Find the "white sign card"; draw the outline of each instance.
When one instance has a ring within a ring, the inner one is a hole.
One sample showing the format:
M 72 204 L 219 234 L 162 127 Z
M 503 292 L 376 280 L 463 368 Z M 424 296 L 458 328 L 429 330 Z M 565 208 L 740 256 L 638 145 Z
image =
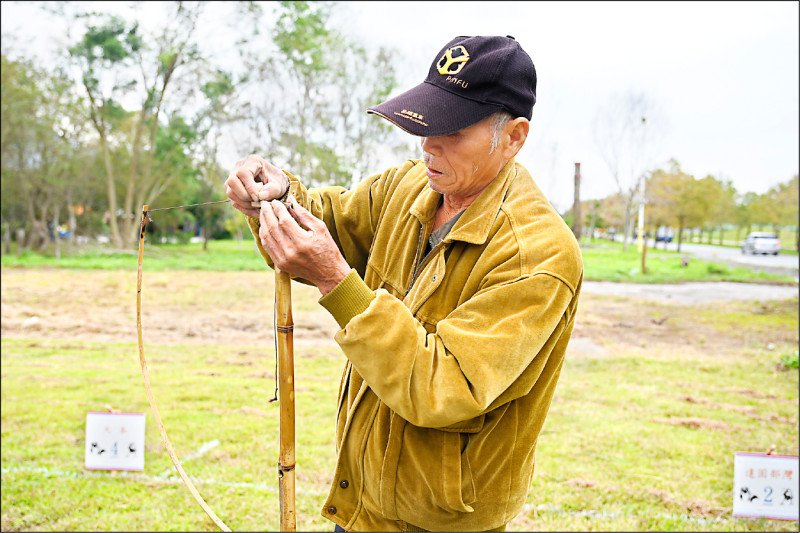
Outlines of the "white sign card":
M 144 413 L 126 413 L 88 412 L 86 420 L 86 435 L 85 468 L 93 470 L 119 470 L 144 471 L 145 419 Z
M 734 469 L 733 516 L 750 517 L 760 517 L 774 519 L 797 520 L 800 509 L 798 475 L 798 456 L 769 455 L 761 453 L 735 452 Z

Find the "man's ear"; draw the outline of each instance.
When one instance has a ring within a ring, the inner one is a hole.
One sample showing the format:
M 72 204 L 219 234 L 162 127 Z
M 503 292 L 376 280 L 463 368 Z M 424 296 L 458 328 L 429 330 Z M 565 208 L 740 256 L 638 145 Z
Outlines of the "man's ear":
M 523 117 L 517 117 L 506 124 L 504 128 L 504 136 L 507 136 L 507 142 L 503 148 L 503 158 L 509 160 L 517 155 L 526 141 L 530 126 L 529 121 Z

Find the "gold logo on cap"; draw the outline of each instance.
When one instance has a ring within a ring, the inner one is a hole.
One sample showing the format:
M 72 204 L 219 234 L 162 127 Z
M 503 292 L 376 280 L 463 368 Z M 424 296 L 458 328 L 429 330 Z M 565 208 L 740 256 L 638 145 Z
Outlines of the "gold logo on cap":
M 460 45 L 455 47 L 448 49 L 440 59 L 437 64 L 438 72 L 442 75 L 451 75 L 459 73 L 470 57 L 465 47 Z

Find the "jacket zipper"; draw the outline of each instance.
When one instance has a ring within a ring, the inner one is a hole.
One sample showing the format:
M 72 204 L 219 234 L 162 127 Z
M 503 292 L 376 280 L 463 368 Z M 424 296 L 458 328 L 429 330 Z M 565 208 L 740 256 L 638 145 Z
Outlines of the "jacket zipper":
M 445 245 L 445 241 L 443 240 L 436 245 L 426 256 L 423 261 L 416 265 L 410 285 L 405 294 L 404 298 L 408 295 L 413 287 L 418 275 L 424 268 L 437 254 L 439 249 Z M 417 255 L 415 259 L 415 263 L 420 260 L 422 239 L 418 244 Z
M 424 241 L 425 235 L 428 225 L 429 224 L 421 224 L 419 234 L 417 249 L 415 253 L 414 266 L 415 264 L 414 270 L 412 275 L 412 279 L 405 293 L 404 298 L 408 296 L 413 286 L 417 276 L 419 269 L 419 263 L 421 254 L 421 250 L 423 249 L 422 245 Z

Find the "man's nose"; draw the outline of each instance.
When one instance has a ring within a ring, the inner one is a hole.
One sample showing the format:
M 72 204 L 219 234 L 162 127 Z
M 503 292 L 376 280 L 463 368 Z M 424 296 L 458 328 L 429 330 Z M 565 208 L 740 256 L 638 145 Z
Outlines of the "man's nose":
M 441 143 L 437 141 L 436 137 L 423 137 L 421 141 L 421 147 L 423 151 L 435 156 L 441 155 Z

